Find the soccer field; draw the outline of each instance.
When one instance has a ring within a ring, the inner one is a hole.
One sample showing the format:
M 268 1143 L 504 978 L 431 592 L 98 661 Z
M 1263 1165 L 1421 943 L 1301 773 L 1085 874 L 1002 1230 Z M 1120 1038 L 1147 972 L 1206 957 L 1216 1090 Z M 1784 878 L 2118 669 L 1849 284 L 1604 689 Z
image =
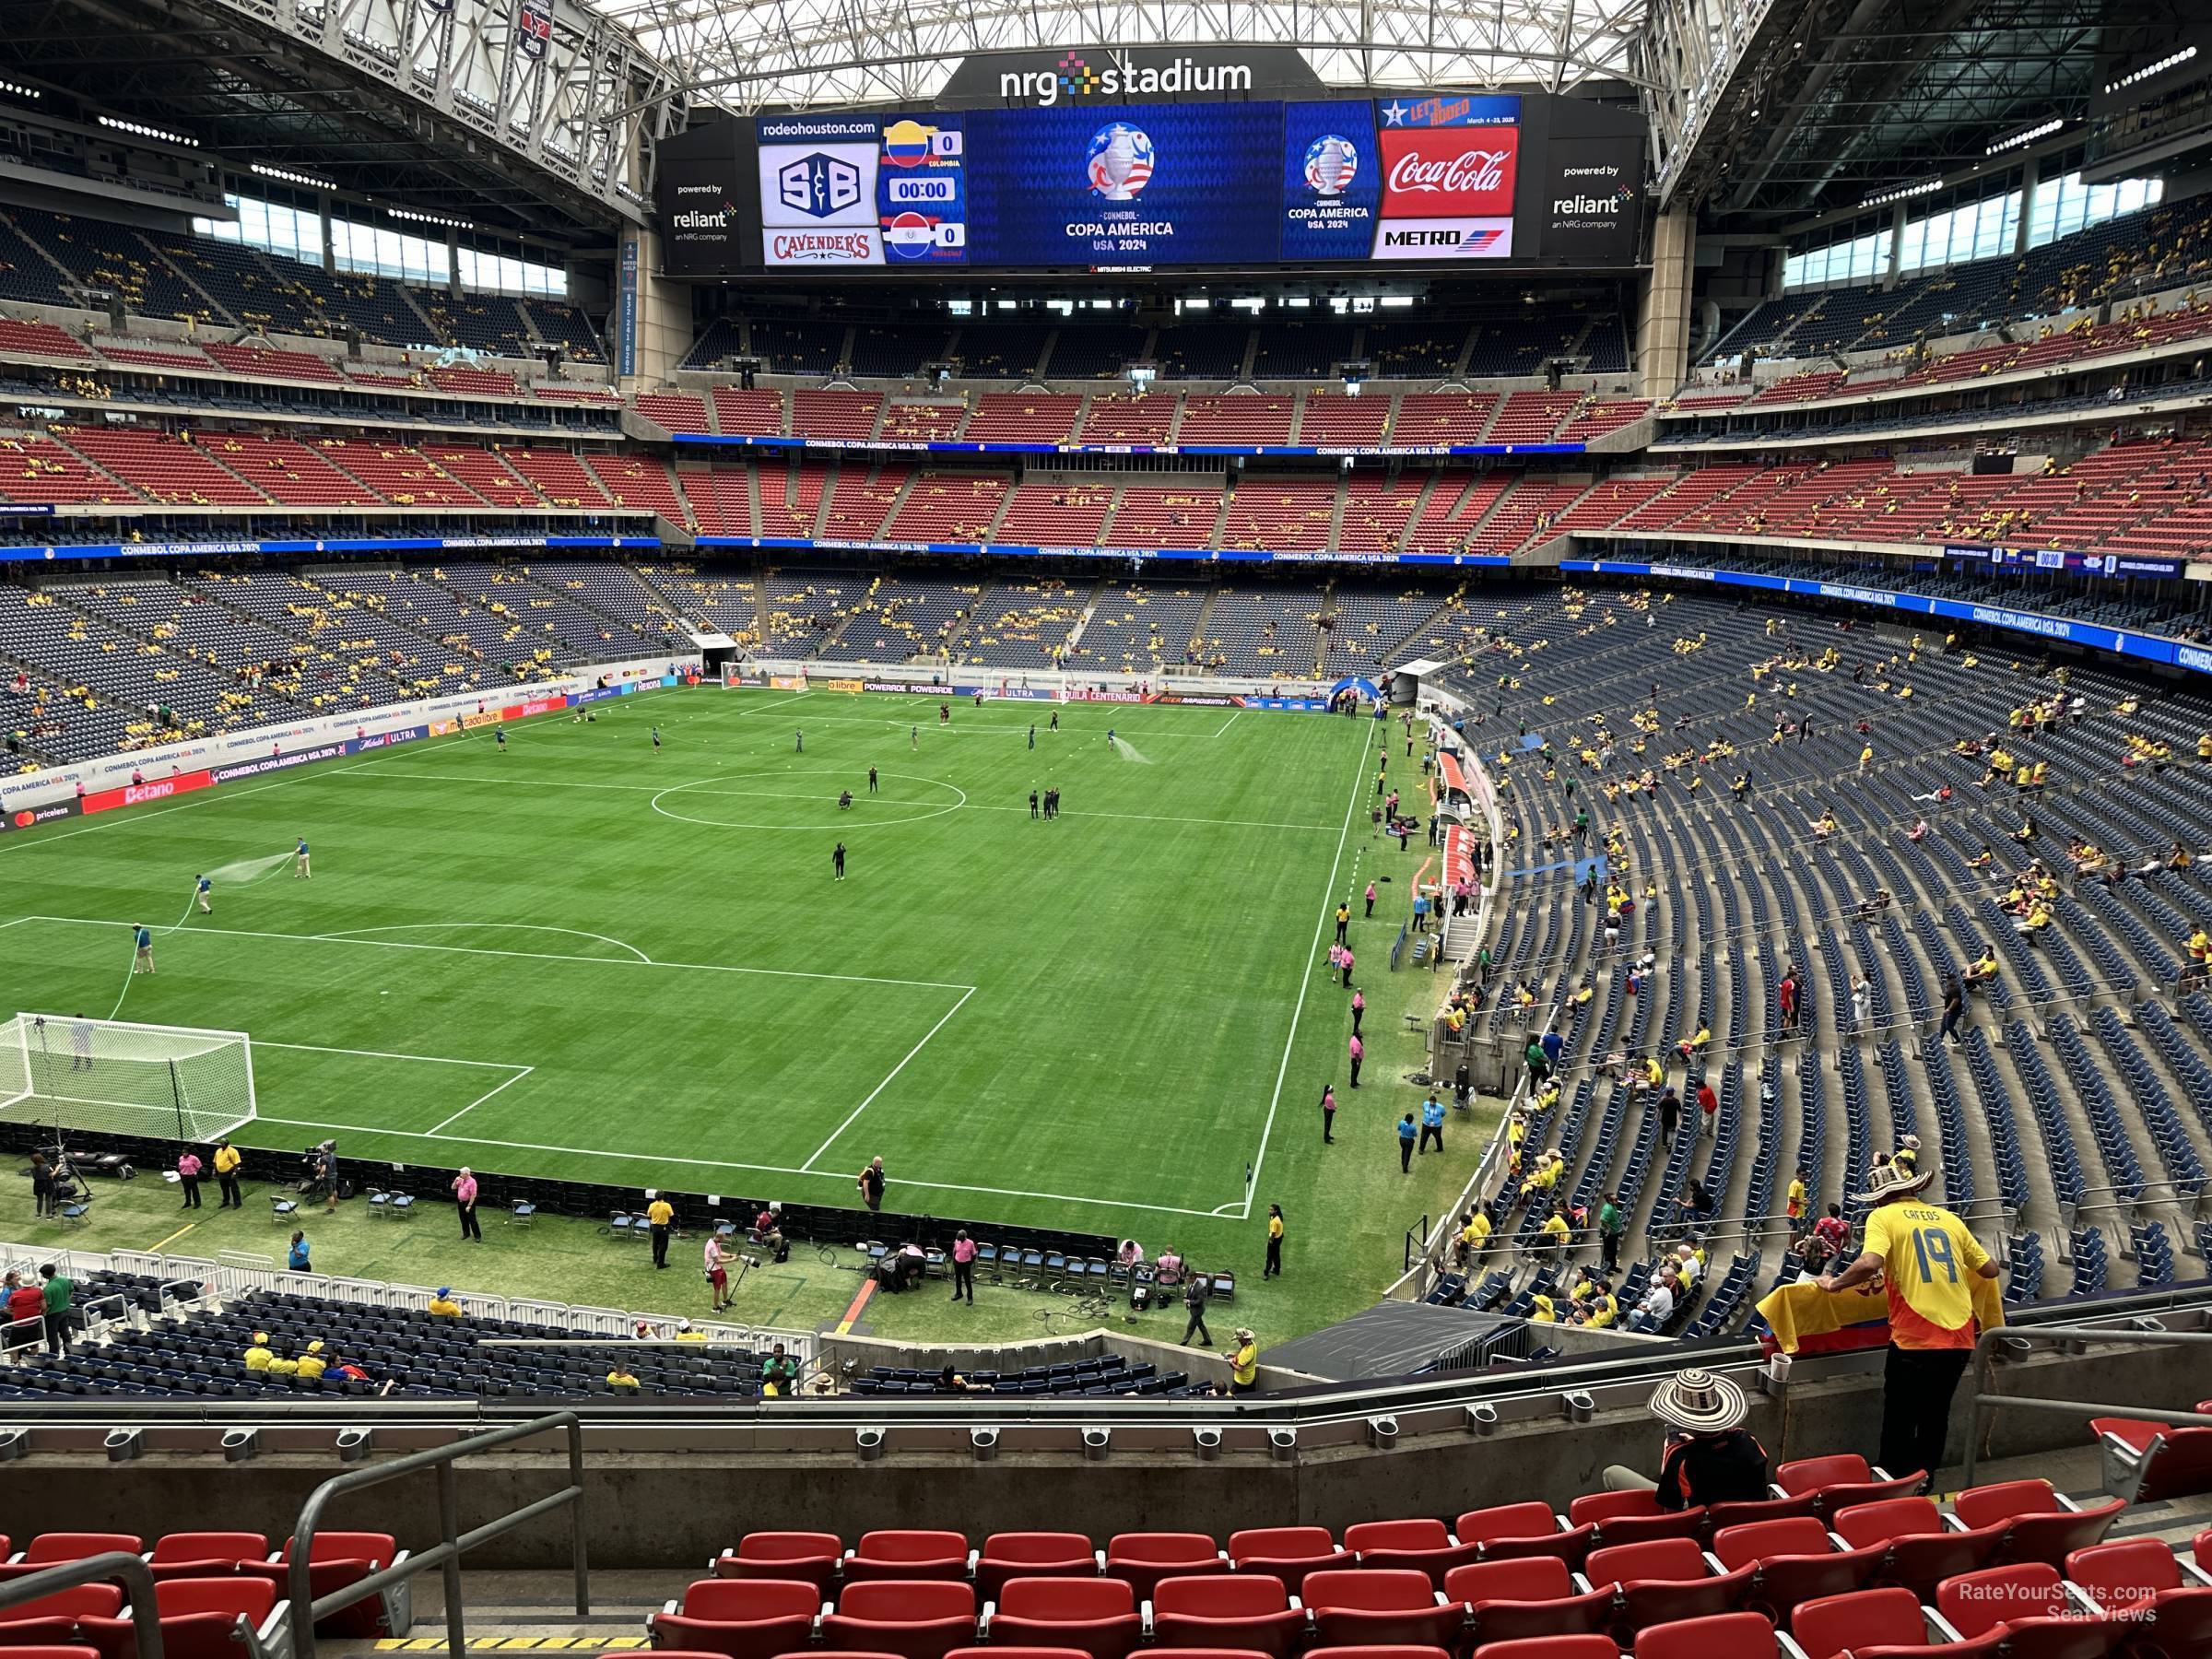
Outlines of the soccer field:
M 957 704 L 941 730 L 935 699 L 704 689 L 619 700 L 586 726 L 560 715 L 512 726 L 503 753 L 487 732 L 414 745 L 106 820 L 72 822 L 0 841 L 0 1013 L 29 1009 L 243 1030 L 252 1035 L 260 1117 L 240 1138 L 285 1148 L 337 1134 L 342 1156 L 850 1205 L 855 1171 L 880 1153 L 895 1209 L 1158 1235 L 1171 1216 L 1240 1222 L 1313 1186 L 1320 1084 L 1343 1081 L 1347 994 L 1324 970 L 1330 908 L 1374 877 L 1396 875 L 1374 920 L 1354 924 L 1359 979 L 1373 1004 L 1419 855 L 1371 833 L 1377 756 L 1390 747 L 1392 782 L 1418 797 L 1394 726 L 1311 715 L 1121 705 L 1051 704 Z M 299 835 L 312 843 L 312 880 L 284 867 L 215 894 L 213 915 L 183 914 L 196 872 L 288 849 Z M 1394 1089 L 1339 1124 L 1386 1157 Z M 129 979 L 132 923 L 154 926 L 157 973 Z M 1058 821 L 1031 820 L 1030 789 L 1062 791 Z M 832 879 L 832 846 L 849 848 L 848 879 Z M 1370 1069 L 1404 1068 L 1413 1046 Z

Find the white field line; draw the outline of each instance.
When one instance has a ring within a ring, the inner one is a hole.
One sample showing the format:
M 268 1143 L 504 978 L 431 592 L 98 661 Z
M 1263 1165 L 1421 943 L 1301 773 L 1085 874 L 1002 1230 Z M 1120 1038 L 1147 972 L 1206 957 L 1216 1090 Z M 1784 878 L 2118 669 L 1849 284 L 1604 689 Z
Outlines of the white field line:
M 530 1075 L 535 1068 L 524 1066 L 452 1115 L 434 1126 L 429 1134 L 437 1135 L 503 1090 Z
M 1240 709 L 1230 716 L 1211 735 L 1216 738 L 1223 736 L 1241 717 L 1245 711 Z
M 971 987 L 947 1010 L 896 1065 L 802 1165 L 803 1171 L 811 1172 L 815 1164 L 900 1074 L 905 1066 L 935 1036 L 973 994 Z
M 1374 736 L 1371 728 L 1364 740 L 1359 763 L 1351 792 L 1308 955 L 1300 972 L 1300 986 L 1257 1151 L 1253 1161 L 1253 1174 L 1245 1191 L 1241 1218 L 1248 1219 L 1264 1167 L 1265 1159 L 1304 1006 L 1312 982 L 1312 959 L 1330 922 L 1330 902 L 1335 895 L 1337 872 L 1365 779 L 1365 760 Z
M 580 963 L 623 968 L 647 968 L 683 971 L 718 972 L 932 989 L 971 993 L 978 987 L 960 983 L 720 964 L 699 964 L 647 959 L 634 961 L 624 959 L 362 938 L 335 935 L 306 935 L 206 927 L 193 930 L 194 936 L 228 936 L 302 943 L 328 943 L 371 948 L 433 951 L 480 956 Z M 52 915 L 33 915 L 19 920 L 76 925 L 127 928 L 131 924 L 100 919 Z M 445 925 L 465 927 L 478 924 L 461 920 Z
M 404 778 L 531 789 L 544 788 L 661 794 L 677 791 L 687 795 L 725 795 L 735 797 L 819 802 L 834 799 L 825 794 L 704 787 L 716 780 L 712 777 L 677 785 L 627 784 L 390 770 L 379 773 L 382 778 Z M 1328 826 L 1269 820 L 1244 820 L 1165 815 L 1067 811 L 1062 817 L 1324 832 Z M 968 810 L 1026 813 L 1027 806 L 967 804 Z M 857 797 L 856 805 L 868 797 Z
M 300 1051 L 497 1069 L 527 1071 L 533 1068 L 507 1063 L 487 1062 L 449 1057 L 280 1041 L 257 1038 L 252 1040 L 256 1046 Z
M 354 1135 L 372 1135 L 608 1160 L 690 1167 L 850 1182 L 853 1178 L 841 1172 L 682 1156 L 612 1150 L 487 1138 L 469 1135 L 363 1127 L 359 1124 L 263 1116 L 256 1121 L 304 1127 L 335 1128 Z M 900 1185 L 942 1191 L 1212 1218 L 1217 1212 L 1135 1201 L 937 1182 L 901 1174 L 894 1178 Z

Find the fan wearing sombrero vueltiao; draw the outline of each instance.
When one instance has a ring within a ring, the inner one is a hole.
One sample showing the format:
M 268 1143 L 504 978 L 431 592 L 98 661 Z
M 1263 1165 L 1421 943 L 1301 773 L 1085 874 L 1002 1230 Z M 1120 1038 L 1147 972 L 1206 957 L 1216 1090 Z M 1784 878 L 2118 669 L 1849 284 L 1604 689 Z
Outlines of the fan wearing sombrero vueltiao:
M 1879 1462 L 1893 1476 L 1923 1470 L 1930 1486 L 1943 1458 L 1952 1400 L 1983 1323 L 2002 1323 L 2002 1310 L 1995 1288 L 1998 1269 L 1964 1222 L 1951 1212 L 1919 1196 L 1938 1172 L 1901 1155 L 1876 1167 L 1868 1189 L 1853 1200 L 1872 1206 L 1864 1224 L 1862 1253 L 1842 1271 L 1817 1281 L 1824 1292 L 1846 1291 L 1884 1275 L 1889 1325 Z
M 1677 1372 L 1662 1382 L 1648 1401 L 1651 1412 L 1669 1426 L 1657 1480 L 1619 1465 L 1607 1467 L 1603 1477 L 1606 1490 L 1652 1490 L 1660 1509 L 1675 1512 L 1717 1502 L 1759 1500 L 1768 1496 L 1768 1465 L 1763 1447 L 1743 1426 L 1747 1406 L 1742 1387 L 1731 1380 L 1697 1368 Z

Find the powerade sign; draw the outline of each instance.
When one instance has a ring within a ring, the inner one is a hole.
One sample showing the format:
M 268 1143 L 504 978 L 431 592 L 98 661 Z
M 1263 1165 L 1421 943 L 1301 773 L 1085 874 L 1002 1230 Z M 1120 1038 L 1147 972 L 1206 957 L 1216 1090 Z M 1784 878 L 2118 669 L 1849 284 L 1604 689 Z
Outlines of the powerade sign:
M 1606 560 L 1561 559 L 1561 572 L 1692 580 L 1809 597 L 1843 600 L 1947 621 L 1959 621 L 2025 633 L 2038 638 L 2212 675 L 2212 650 L 2183 642 L 2006 606 L 1968 603 L 1852 584 L 1824 582 L 1749 572 Z

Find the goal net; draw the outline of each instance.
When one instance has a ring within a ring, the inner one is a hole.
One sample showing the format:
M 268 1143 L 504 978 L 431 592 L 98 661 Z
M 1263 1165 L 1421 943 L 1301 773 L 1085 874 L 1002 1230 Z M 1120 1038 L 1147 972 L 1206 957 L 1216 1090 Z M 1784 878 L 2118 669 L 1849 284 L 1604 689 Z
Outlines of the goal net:
M 65 1130 L 128 1134 L 202 1143 L 229 1133 L 256 1116 L 250 1040 L 246 1033 L 23 1012 L 0 1027 L 0 1120 L 51 1123 Z

